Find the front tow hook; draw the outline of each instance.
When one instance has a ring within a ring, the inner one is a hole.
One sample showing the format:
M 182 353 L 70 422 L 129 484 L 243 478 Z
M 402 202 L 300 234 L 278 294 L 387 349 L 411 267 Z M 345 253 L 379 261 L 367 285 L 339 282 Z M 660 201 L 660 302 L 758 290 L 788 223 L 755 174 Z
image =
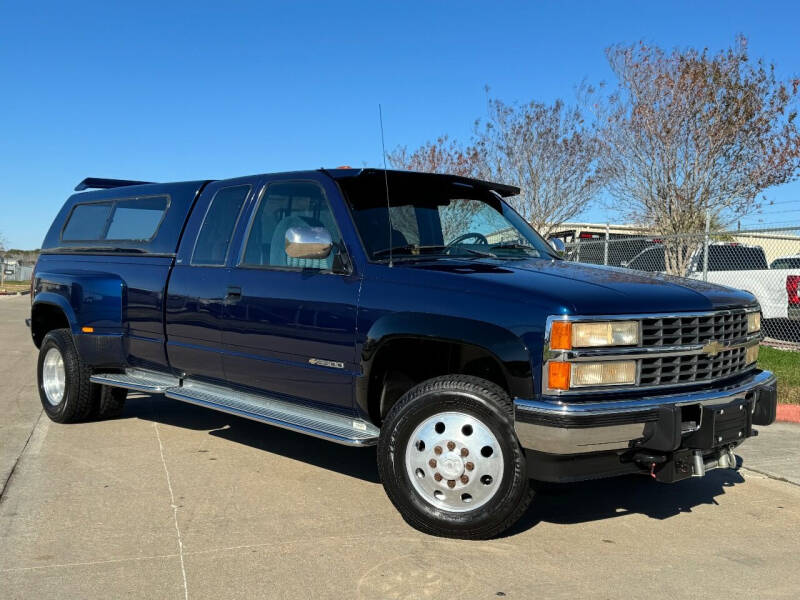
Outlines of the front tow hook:
M 705 475 L 707 471 L 718 468 L 729 469 L 735 469 L 737 465 L 737 461 L 732 447 L 728 447 L 719 451 L 717 455 L 707 460 L 705 459 L 701 450 L 695 450 L 693 453 L 693 462 L 692 477 L 701 477 Z

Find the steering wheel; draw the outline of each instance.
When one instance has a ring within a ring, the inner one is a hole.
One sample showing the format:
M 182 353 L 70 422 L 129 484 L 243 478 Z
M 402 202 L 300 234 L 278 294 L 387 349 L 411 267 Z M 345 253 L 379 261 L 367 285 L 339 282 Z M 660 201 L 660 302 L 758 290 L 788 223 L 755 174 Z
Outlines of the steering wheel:
M 459 236 L 450 242 L 446 247 L 449 248 L 459 244 L 468 239 L 474 238 L 477 244 L 487 245 L 489 244 L 487 238 L 483 234 L 476 232 L 469 232 Z

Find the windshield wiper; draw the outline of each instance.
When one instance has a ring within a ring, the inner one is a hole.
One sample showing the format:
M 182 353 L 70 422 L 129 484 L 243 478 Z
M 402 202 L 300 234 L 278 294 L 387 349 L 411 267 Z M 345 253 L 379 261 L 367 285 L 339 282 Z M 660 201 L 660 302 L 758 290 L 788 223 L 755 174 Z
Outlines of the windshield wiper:
M 427 245 L 405 244 L 382 249 L 374 251 L 372 254 L 373 258 L 380 256 L 389 255 L 387 254 L 398 252 L 406 254 L 415 254 L 422 250 L 442 250 L 446 248 L 446 246 L 440 245 Z
M 458 247 L 459 251 L 464 251 L 470 254 L 481 257 L 490 258 L 497 258 L 497 255 L 490 252 L 485 252 L 477 250 L 470 248 L 462 247 Z
M 427 250 L 445 251 L 440 254 L 446 256 L 454 256 L 448 251 L 455 249 L 476 256 L 487 258 L 497 258 L 496 254 L 476 250 L 462 246 L 430 245 L 424 245 L 406 244 L 383 249 L 377 250 L 372 253 L 373 258 L 390 254 L 401 253 L 404 258 L 408 258 L 409 253 L 412 258 L 436 256 L 439 252 L 421 252 Z
M 491 246 L 492 249 L 507 250 L 523 250 L 528 256 L 542 258 L 542 252 L 528 245 L 516 243 L 507 243 L 503 244 L 499 244 Z M 553 258 L 560 259 L 561 257 L 553 253 L 548 253 L 546 256 Z
M 498 249 L 521 250 L 530 251 L 534 249 L 527 245 L 516 243 L 504 243 L 500 244 L 491 245 L 492 249 Z

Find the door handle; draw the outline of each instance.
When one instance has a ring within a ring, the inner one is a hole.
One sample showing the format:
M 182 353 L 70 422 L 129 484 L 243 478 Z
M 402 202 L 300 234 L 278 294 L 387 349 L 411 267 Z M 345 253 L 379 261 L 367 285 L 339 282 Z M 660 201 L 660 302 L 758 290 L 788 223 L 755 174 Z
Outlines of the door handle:
M 226 299 L 235 300 L 241 299 L 242 294 L 241 287 L 237 286 L 228 286 L 226 295 Z

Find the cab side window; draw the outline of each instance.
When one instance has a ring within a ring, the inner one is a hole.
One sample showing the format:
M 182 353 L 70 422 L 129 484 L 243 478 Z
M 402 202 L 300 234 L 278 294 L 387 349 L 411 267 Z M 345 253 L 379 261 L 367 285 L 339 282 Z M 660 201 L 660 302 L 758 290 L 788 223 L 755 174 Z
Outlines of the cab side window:
M 230 243 L 237 220 L 243 204 L 251 188 L 249 185 L 238 185 L 219 189 L 211 200 L 197 238 L 191 261 L 193 265 L 221 266 L 225 264 Z
M 253 219 L 242 264 L 246 266 L 264 266 L 290 268 L 331 270 L 337 251 L 340 235 L 322 188 L 315 182 L 277 182 L 267 186 Z M 292 227 L 322 227 L 328 230 L 335 245 L 329 256 L 323 259 L 300 259 L 289 257 L 285 251 L 285 238 L 287 230 Z

